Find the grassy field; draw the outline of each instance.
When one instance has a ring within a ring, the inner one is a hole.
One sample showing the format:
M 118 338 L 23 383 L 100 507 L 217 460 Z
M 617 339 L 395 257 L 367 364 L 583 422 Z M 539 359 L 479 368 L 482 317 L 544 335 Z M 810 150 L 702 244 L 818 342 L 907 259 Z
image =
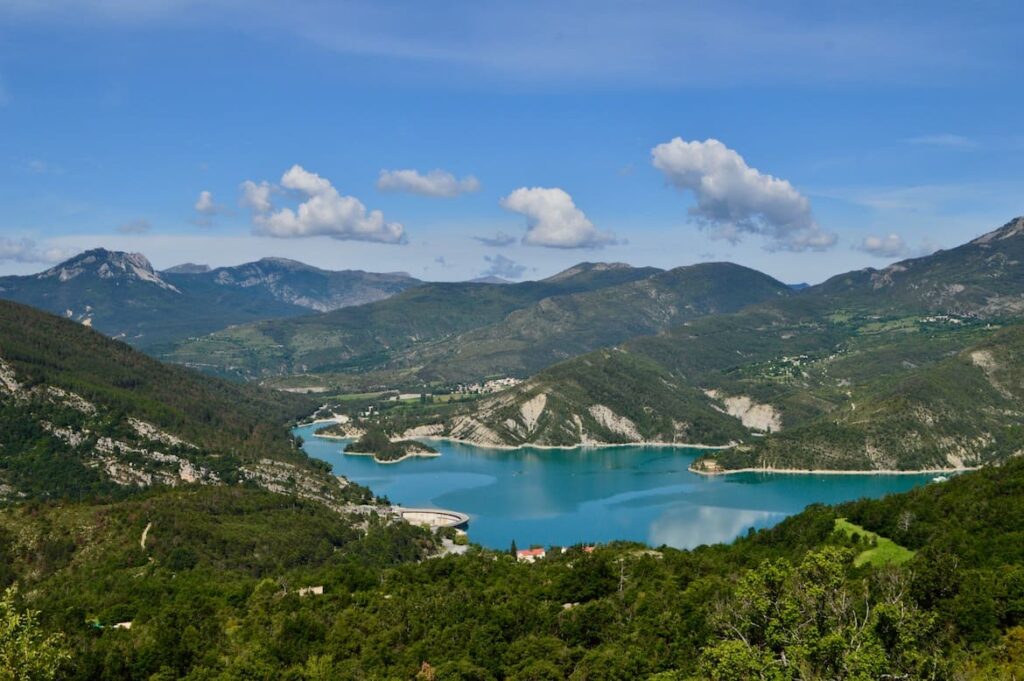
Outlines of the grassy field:
M 860 526 L 850 522 L 843 518 L 835 520 L 835 529 L 849 536 L 856 534 L 863 540 L 872 543 L 873 547 L 862 552 L 855 557 L 854 562 L 856 568 L 868 563 L 876 567 L 888 565 L 898 565 L 906 562 L 915 556 L 914 552 L 899 545 L 887 538 L 866 530 Z

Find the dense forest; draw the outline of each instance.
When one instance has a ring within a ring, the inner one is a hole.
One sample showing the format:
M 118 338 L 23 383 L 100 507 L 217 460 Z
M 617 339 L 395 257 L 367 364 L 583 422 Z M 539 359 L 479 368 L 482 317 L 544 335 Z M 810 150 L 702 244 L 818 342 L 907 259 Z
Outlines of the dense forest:
M 18 641 L 32 639 L 35 663 L 63 678 L 208 679 L 774 679 L 1012 679 L 1024 672 L 1024 493 L 1024 461 L 1014 461 L 900 495 L 831 507 L 813 506 L 772 529 L 751 533 L 733 543 L 688 551 L 623 544 L 549 552 L 547 558 L 527 565 L 504 553 L 473 548 L 465 555 L 438 556 L 439 538 L 425 530 L 368 517 L 360 528 L 317 503 L 250 489 L 205 486 L 159 491 L 113 504 L 29 503 L 0 513 L 1 583 L 10 588 L 1 607 L 18 620 L 0 633 L 2 650 L 15 651 Z M 900 544 L 901 561 L 875 551 L 884 537 Z

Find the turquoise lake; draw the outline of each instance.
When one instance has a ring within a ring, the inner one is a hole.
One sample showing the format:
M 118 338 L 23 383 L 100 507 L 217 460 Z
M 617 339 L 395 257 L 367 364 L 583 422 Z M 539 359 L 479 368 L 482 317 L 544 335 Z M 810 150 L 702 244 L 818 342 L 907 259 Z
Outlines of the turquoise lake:
M 570 450 L 497 450 L 423 439 L 441 452 L 441 457 L 409 459 L 396 464 L 378 464 L 370 457 L 344 455 L 344 441 L 315 438 L 316 426 L 304 426 L 293 431 L 304 439 L 307 454 L 331 463 L 336 474 L 343 475 L 404 506 L 448 508 L 471 515 L 468 531 L 473 542 L 496 549 L 507 549 L 514 538 L 519 547 L 600 542 L 622 539 L 683 548 L 730 540 L 752 528 L 768 527 L 816 502 L 831 503 L 904 491 L 928 483 L 934 475 L 798 475 L 749 473 L 710 477 L 690 473 L 687 466 L 700 452 L 690 448 L 644 447 L 583 448 Z

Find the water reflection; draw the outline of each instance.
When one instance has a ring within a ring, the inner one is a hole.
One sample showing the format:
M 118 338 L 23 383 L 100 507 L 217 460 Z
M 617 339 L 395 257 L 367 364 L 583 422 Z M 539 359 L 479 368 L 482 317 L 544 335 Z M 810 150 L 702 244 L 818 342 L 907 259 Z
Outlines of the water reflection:
M 785 513 L 777 512 L 701 506 L 676 506 L 667 510 L 650 525 L 648 543 L 654 546 L 667 545 L 680 548 L 691 548 L 702 545 L 725 542 L 745 533 L 751 528 L 762 528 L 771 526 L 785 517 Z
M 307 453 L 332 464 L 335 471 L 371 488 L 375 493 L 405 505 L 449 508 L 470 514 L 470 536 L 476 542 L 494 548 L 507 548 L 513 538 L 519 546 L 603 542 L 619 539 L 686 548 L 701 544 L 728 541 L 752 527 L 767 527 L 815 502 L 833 503 L 863 496 L 874 497 L 924 484 L 930 476 L 812 476 L 747 474 L 710 478 L 689 473 L 688 465 L 700 452 L 685 448 L 626 447 L 565 450 L 493 450 L 439 441 L 431 443 L 443 454 L 437 458 L 408 460 L 395 465 L 381 465 L 368 458 L 343 455 L 343 442 L 314 438 L 312 426 L 295 431 L 304 438 Z

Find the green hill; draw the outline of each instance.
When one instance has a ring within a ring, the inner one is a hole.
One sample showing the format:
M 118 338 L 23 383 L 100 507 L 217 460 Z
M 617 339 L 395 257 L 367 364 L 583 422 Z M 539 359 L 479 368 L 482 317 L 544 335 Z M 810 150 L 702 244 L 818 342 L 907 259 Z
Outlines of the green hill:
M 770 529 L 751 533 L 730 545 L 705 546 L 689 551 L 611 543 L 586 553 L 577 546 L 527 565 L 501 553 L 473 548 L 465 555 L 425 560 L 438 539 L 411 526 L 374 524 L 361 532 L 322 506 L 252 489 L 199 487 L 152 492 L 114 504 L 15 505 L 0 512 L 0 586 L 16 585 L 0 602 L 4 616 L 38 610 L 38 617 L 0 631 L 0 649 L 56 665 L 60 679 L 246 678 L 545 679 L 874 679 L 1012 679 L 1024 671 L 1024 540 L 1024 460 L 1012 461 L 903 494 L 831 507 L 813 506 Z M 893 560 L 859 560 L 882 546 L 882 539 L 894 541 Z
M 392 358 L 431 341 L 447 341 L 466 331 L 499 322 L 511 313 L 550 297 L 600 289 L 646 278 L 660 271 L 653 268 L 634 268 L 624 265 L 585 263 L 550 279 L 512 284 L 491 284 L 467 282 L 433 283 L 410 289 L 386 300 L 318 315 L 239 326 L 185 343 L 166 355 L 166 359 L 221 375 L 246 378 L 303 373 L 359 373 L 387 368 Z
M 977 466 L 1024 453 L 1024 411 L 1020 410 L 1024 392 L 1024 326 L 1014 325 L 994 333 L 951 357 L 896 375 L 884 373 L 858 384 L 851 384 L 844 399 L 825 414 L 777 434 L 731 452 L 717 454 L 711 458 L 724 467 L 859 469 L 944 469 Z
M 789 287 L 759 272 L 729 263 L 703 263 L 658 273 L 634 282 L 568 295 L 552 296 L 526 308 L 512 312 L 500 321 L 432 344 L 416 348 L 393 359 L 391 364 L 410 368 L 418 380 L 429 382 L 467 382 L 486 376 L 527 376 L 553 364 L 598 348 L 613 346 L 633 336 L 656 333 L 687 320 L 707 315 L 734 312 L 749 305 L 789 295 Z
M 729 263 L 707 263 L 663 272 L 649 268 L 609 267 L 585 263 L 546 280 L 508 285 L 430 284 L 379 303 L 324 315 L 238 327 L 189 343 L 169 355 L 170 359 L 221 373 L 237 372 L 245 377 L 295 373 L 321 374 L 319 381 L 351 385 L 444 383 L 467 382 L 490 376 L 525 376 L 561 360 L 601 347 L 613 345 L 638 334 L 655 333 L 677 323 L 703 315 L 735 311 L 750 304 L 787 295 L 789 288 L 764 274 Z
M 1017 220 L 964 246 L 886 268 L 843 275 L 821 285 L 735 313 L 702 316 L 658 335 L 634 338 L 609 351 L 590 352 L 544 370 L 510 391 L 481 400 L 447 422 L 448 433 L 483 444 L 563 444 L 651 440 L 711 444 L 741 441 L 743 446 L 711 457 L 721 467 L 770 466 L 788 468 L 950 468 L 1003 458 L 1016 452 L 1016 410 L 1013 378 L 990 378 L 1020 365 L 1016 330 L 995 336 L 1000 326 L 1015 324 L 1017 303 L 1024 298 L 1018 258 L 1024 257 L 1024 221 Z M 987 371 L 982 365 L 991 353 L 996 368 Z
M 77 323 L 10 302 L 0 301 L 0 452 L 0 494 L 9 501 L 24 498 L 77 498 L 96 495 L 121 496 L 156 485 L 239 483 L 247 481 L 282 491 L 297 491 L 329 501 L 347 496 L 342 484 L 297 448 L 285 426 L 314 408 L 305 398 L 226 383 L 178 367 L 165 365 Z M 360 499 L 366 494 L 351 487 Z

